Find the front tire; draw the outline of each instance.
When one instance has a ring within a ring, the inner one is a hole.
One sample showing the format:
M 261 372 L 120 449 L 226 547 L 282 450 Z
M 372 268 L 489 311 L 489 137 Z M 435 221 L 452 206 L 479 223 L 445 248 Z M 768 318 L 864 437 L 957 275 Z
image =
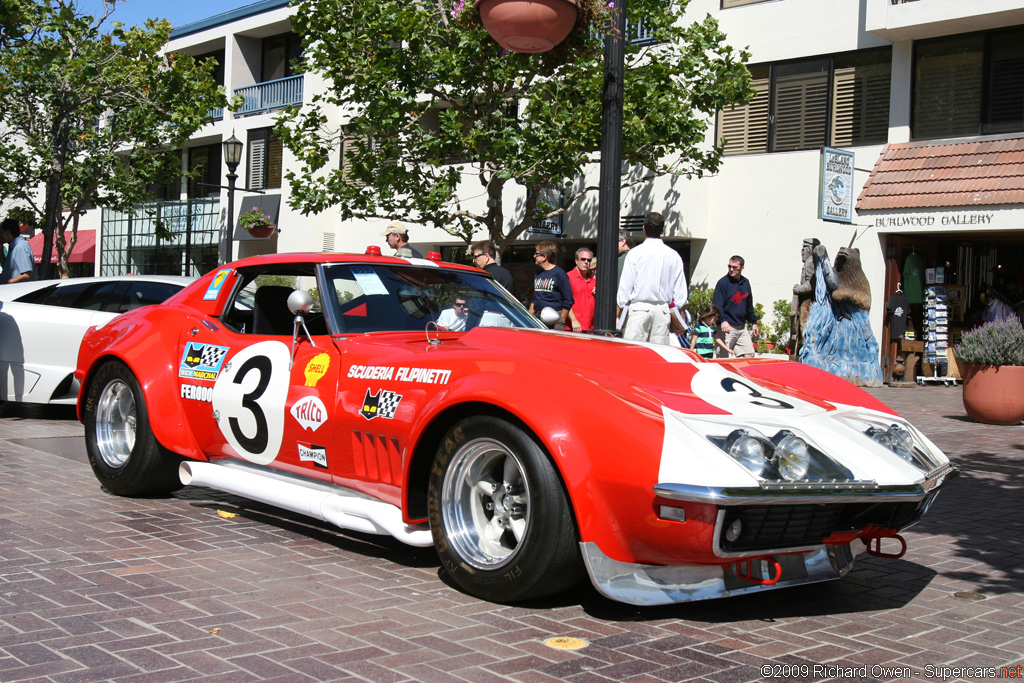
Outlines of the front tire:
M 430 477 L 428 495 L 429 516 L 435 547 L 447 572 L 458 585 L 472 595 L 494 602 L 514 602 L 539 598 L 561 592 L 578 582 L 584 573 L 571 509 L 559 475 L 540 444 L 520 427 L 498 417 L 478 416 L 461 420 L 448 431 L 438 447 Z
M 99 368 L 89 382 L 84 409 L 86 446 L 89 462 L 98 480 L 108 491 L 121 496 L 137 496 L 172 492 L 182 487 L 177 471 L 181 458 L 161 447 L 151 430 L 144 395 L 134 374 L 120 361 L 108 361 Z

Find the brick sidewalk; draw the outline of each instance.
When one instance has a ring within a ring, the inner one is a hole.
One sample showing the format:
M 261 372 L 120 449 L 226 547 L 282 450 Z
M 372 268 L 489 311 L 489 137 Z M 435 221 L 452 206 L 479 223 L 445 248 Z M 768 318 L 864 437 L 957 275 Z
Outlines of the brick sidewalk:
M 762 680 L 761 666 L 775 665 L 779 674 L 801 673 L 787 666 L 868 667 L 867 679 L 903 680 L 899 667 L 911 667 L 913 679 L 964 680 L 969 675 L 926 676 L 926 666 L 1002 666 L 1024 664 L 1024 427 L 985 427 L 966 420 L 959 388 L 935 387 L 871 390 L 910 419 L 948 453 L 965 475 L 940 496 L 924 521 L 906 533 L 910 551 L 899 561 L 863 556 L 845 580 L 703 603 L 644 609 L 608 602 L 586 585 L 556 600 L 512 607 L 480 602 L 448 586 L 432 550 L 412 549 L 387 539 L 346 533 L 254 503 L 198 488 L 168 497 L 130 500 L 102 493 L 85 461 L 80 427 L 70 411 L 6 405 L 0 409 L 0 671 L 1 681 L 427 681 L 717 681 L 723 683 Z M 543 642 L 556 635 L 582 638 L 588 646 L 575 652 L 552 649 Z M 850 679 L 856 672 L 810 670 L 796 680 Z M 231 520 L 218 517 L 217 510 L 238 513 Z

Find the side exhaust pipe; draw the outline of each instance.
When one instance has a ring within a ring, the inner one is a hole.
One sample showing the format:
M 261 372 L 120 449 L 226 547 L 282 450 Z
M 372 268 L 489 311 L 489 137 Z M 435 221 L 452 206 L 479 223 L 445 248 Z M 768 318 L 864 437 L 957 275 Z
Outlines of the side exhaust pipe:
M 433 544 L 430 530 L 405 524 L 400 508 L 383 502 L 324 490 L 246 468 L 199 461 L 184 461 L 179 467 L 179 477 L 182 484 L 204 486 L 250 499 L 333 524 L 340 528 L 380 535 L 389 535 L 406 544 L 419 547 L 427 547 Z

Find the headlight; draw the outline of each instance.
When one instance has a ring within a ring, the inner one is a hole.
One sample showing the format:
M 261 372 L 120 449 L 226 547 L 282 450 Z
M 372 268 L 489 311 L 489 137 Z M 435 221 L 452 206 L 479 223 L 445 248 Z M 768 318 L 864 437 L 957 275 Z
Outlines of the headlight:
M 811 462 L 810 450 L 806 441 L 789 432 L 780 432 L 775 443 L 776 466 L 780 475 L 788 481 L 798 481 L 806 478 Z
M 748 472 L 766 485 L 798 483 L 802 484 L 848 482 L 854 482 L 853 473 L 830 458 L 809 443 L 807 439 L 790 429 L 781 429 L 770 438 L 750 427 L 740 429 L 733 429 L 727 436 L 721 437 L 706 435 L 709 440 L 724 451 Z
M 918 438 L 911 429 L 902 424 L 879 418 L 846 415 L 841 418 L 847 424 L 894 453 L 901 458 L 926 474 L 931 473 L 945 464 L 940 457 L 931 450 L 922 439 Z
M 731 442 L 728 446 L 727 452 L 749 472 L 756 477 L 761 477 L 767 463 L 765 444 L 745 430 L 736 430 L 730 436 Z

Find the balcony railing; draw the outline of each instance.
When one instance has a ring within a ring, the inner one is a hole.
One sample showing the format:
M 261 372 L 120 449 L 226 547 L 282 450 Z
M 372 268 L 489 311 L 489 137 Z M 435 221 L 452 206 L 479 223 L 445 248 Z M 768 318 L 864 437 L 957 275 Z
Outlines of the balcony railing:
M 211 120 L 215 121 L 222 120 L 224 116 L 224 110 L 222 107 L 212 109 L 208 111 Z
M 627 21 L 625 33 L 626 37 L 630 44 L 642 46 L 655 44 L 653 29 L 649 26 L 647 22 L 642 19 L 638 21 Z
M 301 104 L 303 99 L 303 75 L 298 75 L 235 89 L 235 94 L 243 96 L 244 102 L 242 106 L 235 114 L 241 116 L 279 109 L 292 104 Z

